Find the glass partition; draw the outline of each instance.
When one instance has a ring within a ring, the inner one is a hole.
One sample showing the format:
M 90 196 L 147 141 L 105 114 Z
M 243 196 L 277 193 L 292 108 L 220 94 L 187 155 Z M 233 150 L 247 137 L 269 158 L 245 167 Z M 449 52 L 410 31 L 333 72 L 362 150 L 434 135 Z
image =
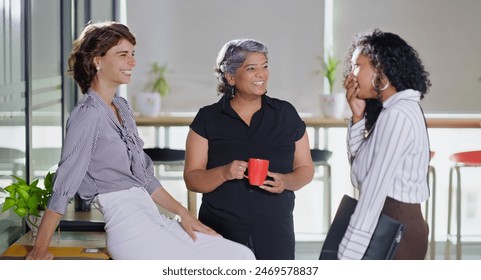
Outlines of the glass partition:
M 26 122 L 26 102 L 25 98 L 26 94 L 26 87 L 23 62 L 25 58 L 23 51 L 24 45 L 22 38 L 24 27 L 24 23 L 21 18 L 22 7 L 23 1 L 16 1 L 0 0 L 0 24 L 3 26 L 0 29 L 0 37 L 3 42 L 0 54 L 0 158 L 0 186 L 4 187 L 13 182 L 11 175 L 24 176 L 25 172 Z M 3 251 L 7 245 L 19 237 L 22 230 L 22 224 L 21 219 L 11 210 L 4 212 L 0 212 L 0 251 Z M 0 207 L 2 207 L 6 194 L 0 191 Z
M 62 145 L 62 118 L 61 114 L 62 110 L 61 103 L 62 99 L 61 82 L 61 35 L 60 0 L 32 0 L 31 33 L 32 38 L 31 43 L 32 106 L 31 167 L 33 178 L 42 178 L 46 175 L 48 171 L 54 171 L 60 158 L 60 153 Z
M 66 61 L 71 49 L 72 38 L 89 21 L 112 20 L 118 9 L 118 1 L 114 0 L 93 1 L 89 0 L 0 0 L 0 78 L 0 187 L 5 187 L 13 182 L 12 174 L 31 182 L 37 178 L 42 178 L 50 171 L 55 171 L 60 158 L 63 139 L 63 132 L 66 120 L 77 99 L 73 80 L 66 75 Z M 0 253 L 19 238 L 25 231 L 24 222 L 12 211 L 0 212 Z M 3 205 L 7 193 L 0 192 L 0 210 Z

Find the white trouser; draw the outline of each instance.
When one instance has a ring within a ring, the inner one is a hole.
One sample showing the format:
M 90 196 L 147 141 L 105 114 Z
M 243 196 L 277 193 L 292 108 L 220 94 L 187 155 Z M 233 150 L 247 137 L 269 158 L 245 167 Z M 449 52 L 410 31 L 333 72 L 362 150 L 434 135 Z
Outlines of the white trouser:
M 130 189 L 98 195 L 94 200 L 95 204 L 104 215 L 107 239 L 106 243 L 109 254 L 113 259 L 152 259 L 156 260 L 163 259 L 175 260 L 184 259 L 208 259 L 213 260 L 255 259 L 254 255 L 250 249 L 242 245 L 218 236 L 213 236 L 196 232 L 197 240 L 195 241 L 185 232 L 178 222 L 160 214 L 157 207 L 146 190 L 142 188 L 134 187 Z

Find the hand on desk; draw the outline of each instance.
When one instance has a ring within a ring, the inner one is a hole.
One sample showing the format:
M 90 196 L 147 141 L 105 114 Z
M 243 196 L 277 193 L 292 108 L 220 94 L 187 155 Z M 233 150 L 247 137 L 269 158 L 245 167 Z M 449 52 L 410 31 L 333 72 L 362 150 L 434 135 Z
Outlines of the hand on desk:
M 27 260 L 52 260 L 54 259 L 54 255 L 47 250 L 40 250 L 34 247 L 33 247 L 31 251 L 29 252 L 28 253 L 25 258 Z
M 58 225 L 62 215 L 52 210 L 47 209 L 43 215 L 41 223 L 39 227 L 38 235 L 35 241 L 33 249 L 26 255 L 26 259 L 34 260 L 39 259 L 50 260 L 54 258 L 54 255 L 47 250 L 48 248 L 54 232 Z

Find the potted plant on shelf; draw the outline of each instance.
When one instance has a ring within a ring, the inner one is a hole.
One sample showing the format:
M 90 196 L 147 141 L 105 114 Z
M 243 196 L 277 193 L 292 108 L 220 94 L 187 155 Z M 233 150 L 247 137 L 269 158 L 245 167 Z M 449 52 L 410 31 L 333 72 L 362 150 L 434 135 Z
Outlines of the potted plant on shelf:
M 0 187 L 0 191 L 10 194 L 6 199 L 2 208 L 2 212 L 6 211 L 11 208 L 19 216 L 26 219 L 27 224 L 32 231 L 32 239 L 35 240 L 43 214 L 47 207 L 47 204 L 53 192 L 53 186 L 52 181 L 54 173 L 49 172 L 44 179 L 44 188 L 37 187 L 39 179 L 34 180 L 30 185 L 23 179 L 16 176 L 11 176 L 16 179 L 16 181 L 4 188 Z
M 169 84 L 165 76 L 168 70 L 167 63 L 161 66 L 156 62 L 154 62 L 151 67 L 149 74 L 149 80 L 144 90 L 146 90 L 138 94 L 136 99 L 137 103 L 137 108 L 142 116 L 148 116 L 152 117 L 157 116 L 160 111 L 161 103 L 161 97 L 165 96 L 169 93 L 170 88 Z
M 323 68 L 320 72 L 326 79 L 328 83 L 328 91 L 323 93 L 321 96 L 321 111 L 324 116 L 330 118 L 334 118 L 338 119 L 343 117 L 346 102 L 343 93 L 341 92 L 334 93 L 333 90 L 336 77 L 336 70 L 339 65 L 340 61 L 329 55 L 326 61 L 321 57 L 320 58 Z

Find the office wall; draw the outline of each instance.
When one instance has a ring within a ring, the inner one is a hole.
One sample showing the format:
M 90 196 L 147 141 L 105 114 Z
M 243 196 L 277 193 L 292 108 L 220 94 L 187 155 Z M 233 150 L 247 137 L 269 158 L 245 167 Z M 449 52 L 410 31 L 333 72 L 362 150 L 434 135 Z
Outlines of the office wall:
M 257 0 L 236 1 L 232 0 L 179 1 L 169 0 L 128 1 L 128 22 L 138 37 L 137 57 L 138 64 L 132 84 L 128 88 L 131 102 L 135 93 L 143 90 L 150 61 L 167 62 L 172 70 L 168 76 L 172 84 L 172 93 L 163 100 L 163 111 L 196 111 L 199 106 L 216 101 L 215 82 L 212 71 L 217 52 L 226 41 L 239 37 L 251 37 L 265 42 L 270 49 L 271 69 L 270 94 L 290 101 L 302 112 L 319 112 L 318 96 L 322 90 L 322 78 L 315 73 L 321 68 L 317 56 L 323 53 L 324 1 L 314 0 L 289 1 Z M 442 0 L 362 0 L 334 0 L 334 53 L 339 59 L 343 57 L 355 33 L 376 27 L 399 34 L 418 50 L 431 76 L 433 86 L 430 93 L 422 103 L 427 113 L 481 113 L 481 83 L 478 79 L 481 75 L 481 35 L 481 19 L 478 15 L 481 10 L 481 0 L 464 0 L 460 1 Z M 342 90 L 339 74 L 334 90 Z
M 377 28 L 398 34 L 419 51 L 420 56 L 431 75 L 432 86 L 431 90 L 422 103 L 427 113 L 481 113 L 481 81 L 478 80 L 481 75 L 481 18 L 479 14 L 481 10 L 481 0 L 464 0 L 460 1 L 444 0 L 386 0 L 382 1 L 370 0 L 335 0 L 334 5 L 334 46 L 336 55 L 342 57 L 349 46 L 355 33 Z
M 296 1 L 284 0 L 269 1 L 249 0 L 238 1 L 234 0 L 207 0 L 203 1 L 189 0 L 180 1 L 168 0 L 127 1 L 127 15 L 128 23 L 138 40 L 136 51 L 137 65 L 132 82 L 128 88 L 129 100 L 135 104 L 133 97 L 136 93 L 142 91 L 151 62 L 169 63 L 170 71 L 167 76 L 172 86 L 172 92 L 162 100 L 162 111 L 185 111 L 196 112 L 200 106 L 216 102 L 219 98 L 215 90 L 217 82 L 213 74 L 213 69 L 218 52 L 225 42 L 237 38 L 252 38 L 262 41 L 269 47 L 270 65 L 271 72 L 269 86 L 269 95 L 291 101 L 301 111 L 318 111 L 318 96 L 322 89 L 322 77 L 315 72 L 321 69 L 320 61 L 316 57 L 323 54 L 323 23 L 324 1 L 314 0 L 300 0 Z

